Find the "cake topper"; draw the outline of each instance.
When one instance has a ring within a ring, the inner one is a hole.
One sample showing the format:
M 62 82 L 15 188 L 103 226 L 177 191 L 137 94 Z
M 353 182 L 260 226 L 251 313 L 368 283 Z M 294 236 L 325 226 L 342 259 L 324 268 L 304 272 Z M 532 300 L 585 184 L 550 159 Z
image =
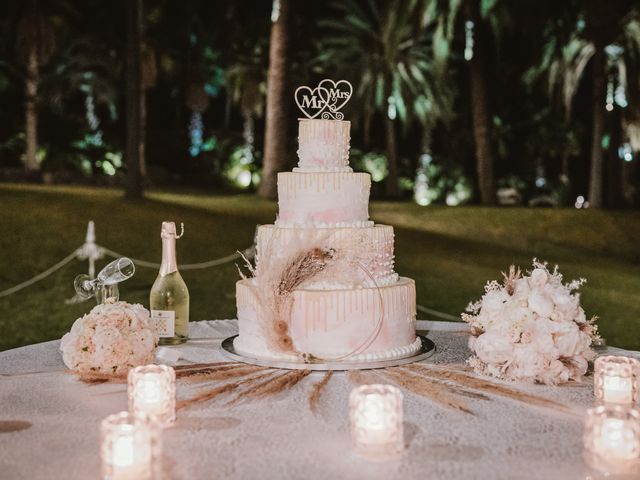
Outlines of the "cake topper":
M 336 82 L 330 79 L 324 79 L 314 88 L 303 86 L 298 87 L 295 92 L 295 100 L 299 108 L 306 117 L 310 119 L 314 119 L 320 115 L 322 119 L 344 120 L 344 114 L 339 111 L 350 100 L 353 90 L 352 84 L 345 80 L 340 80 Z

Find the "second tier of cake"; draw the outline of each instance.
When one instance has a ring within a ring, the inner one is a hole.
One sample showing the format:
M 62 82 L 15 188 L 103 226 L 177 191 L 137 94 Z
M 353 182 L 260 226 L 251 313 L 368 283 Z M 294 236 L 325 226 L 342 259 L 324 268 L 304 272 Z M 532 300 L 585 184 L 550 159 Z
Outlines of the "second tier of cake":
M 371 182 L 370 175 L 366 173 L 340 172 L 283 172 L 278 174 L 278 193 L 279 215 L 275 225 L 282 227 L 364 227 L 374 225 L 369 219 L 368 207 Z

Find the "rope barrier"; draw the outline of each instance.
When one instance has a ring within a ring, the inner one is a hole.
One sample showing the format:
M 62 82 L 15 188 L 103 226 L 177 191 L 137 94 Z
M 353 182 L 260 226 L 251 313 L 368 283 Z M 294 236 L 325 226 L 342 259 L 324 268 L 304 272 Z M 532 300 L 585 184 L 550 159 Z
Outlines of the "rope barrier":
M 224 264 L 241 258 L 241 255 L 251 256 L 253 252 L 253 247 L 249 247 L 242 252 L 243 253 L 238 252 L 221 258 L 203 262 L 191 264 L 179 264 L 179 270 L 193 270 L 210 268 Z M 128 257 L 138 266 L 149 268 L 160 269 L 161 264 Z M 126 256 L 119 253 L 103 247 L 101 247 L 103 253 L 109 256 L 117 258 Z
M 35 276 L 30 279 L 23 282 L 15 286 L 0 292 L 0 297 L 8 296 L 36 283 L 41 280 L 47 277 L 67 264 L 73 260 L 77 257 L 77 250 L 74 250 L 73 252 L 59 262 L 54 265 L 48 269 Z
M 7 296 L 22 290 L 46 278 L 75 259 L 82 260 L 89 260 L 89 273 L 92 277 L 94 261 L 106 255 L 116 258 L 127 257 L 127 256 L 96 244 L 93 222 L 89 222 L 85 243 L 54 265 L 31 278 L 19 284 L 0 292 L 0 298 Z M 217 267 L 244 257 L 252 258 L 255 253 L 255 245 L 241 251 L 220 258 L 198 263 L 180 265 L 180 270 L 193 270 Z M 418 304 L 415 308 L 419 311 L 447 321 L 460 321 L 459 317 L 428 308 Z M 162 264 L 128 257 L 133 261 L 136 266 L 159 269 Z
M 17 292 L 44 279 L 75 259 L 79 258 L 79 253 L 83 247 L 75 250 L 59 262 L 46 270 L 23 282 L 15 286 L 0 292 L 0 298 Z M 209 261 L 200 263 L 180 265 L 180 270 L 191 270 L 211 268 L 231 262 L 241 257 L 241 253 L 237 252 L 230 255 Z M 136 259 L 132 259 L 133 263 L 139 266 L 157 269 L 161 268 L 159 264 Z M 118 258 L 126 256 L 110 250 L 96 245 L 97 249 L 104 254 Z M 242 253 L 248 256 L 253 252 L 253 246 L 244 250 Z

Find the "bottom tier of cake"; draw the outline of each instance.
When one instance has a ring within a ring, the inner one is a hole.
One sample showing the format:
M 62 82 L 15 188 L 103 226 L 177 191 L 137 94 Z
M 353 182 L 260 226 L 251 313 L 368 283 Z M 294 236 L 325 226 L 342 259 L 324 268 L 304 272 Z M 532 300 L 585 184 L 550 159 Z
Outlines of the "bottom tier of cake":
M 295 354 L 279 349 L 269 342 L 271 324 L 256 284 L 252 279 L 239 281 L 236 285 L 237 308 L 239 321 L 239 334 L 233 345 L 239 353 L 256 358 L 268 358 L 293 361 L 300 360 L 300 352 L 327 361 L 374 361 L 395 359 L 412 355 L 420 349 L 420 340 L 416 335 L 416 303 L 415 284 L 413 280 L 401 277 L 397 283 L 377 288 L 362 288 L 346 290 L 298 290 L 294 292 L 290 314 L 286 320 L 288 324 L 288 333 L 293 343 Z

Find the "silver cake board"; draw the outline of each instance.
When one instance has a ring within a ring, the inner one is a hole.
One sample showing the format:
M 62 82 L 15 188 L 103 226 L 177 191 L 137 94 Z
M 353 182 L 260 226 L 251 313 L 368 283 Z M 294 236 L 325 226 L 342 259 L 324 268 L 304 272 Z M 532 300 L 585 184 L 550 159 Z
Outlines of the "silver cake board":
M 309 363 L 299 362 L 292 362 L 274 359 L 260 358 L 254 358 L 238 352 L 234 346 L 234 340 L 238 335 L 226 338 L 222 343 L 222 349 L 225 356 L 235 361 L 255 365 L 280 369 L 323 371 L 341 371 L 356 370 L 377 369 L 409 364 L 418 362 L 426 359 L 430 357 L 435 353 L 436 349 L 434 342 L 421 333 L 417 335 L 421 340 L 421 348 L 415 353 L 410 356 L 387 360 L 364 362 L 365 361 L 355 362 L 344 361 L 338 362 L 321 362 L 323 361 Z

